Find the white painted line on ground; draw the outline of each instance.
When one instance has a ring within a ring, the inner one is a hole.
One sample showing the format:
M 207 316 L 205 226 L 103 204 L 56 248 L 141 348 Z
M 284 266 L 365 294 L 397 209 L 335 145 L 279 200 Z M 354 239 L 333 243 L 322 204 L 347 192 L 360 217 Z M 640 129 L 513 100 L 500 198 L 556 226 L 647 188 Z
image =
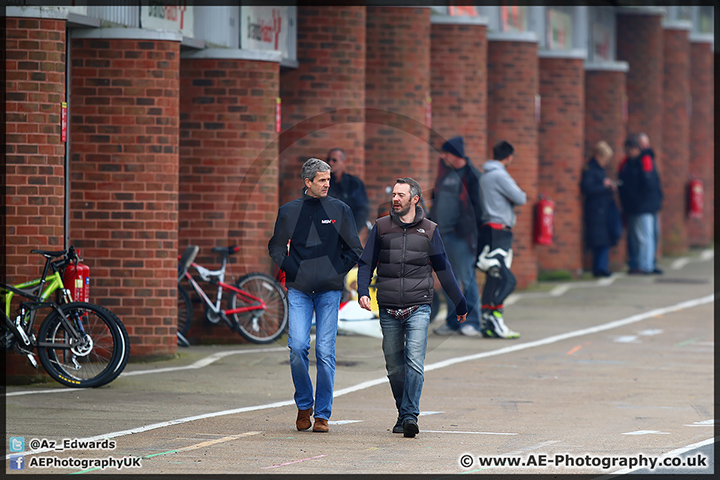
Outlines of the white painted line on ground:
M 662 329 L 647 329 L 639 332 L 638 333 L 639 335 L 646 336 L 652 336 L 664 333 Z
M 686 301 L 673 305 L 644 312 L 626 318 L 587 328 L 548 337 L 534 341 L 518 344 L 486 352 L 460 357 L 453 358 L 427 365 L 425 369 L 426 372 L 461 363 L 523 350 L 559 342 L 564 340 L 607 330 L 634 323 L 661 314 L 683 310 L 713 302 L 714 294 Z M 86 441 L 109 439 L 119 437 L 198 420 L 254 411 L 276 408 L 295 405 L 294 399 L 274 403 L 244 407 L 209 413 L 172 420 L 86 438 L 79 440 Z M 389 382 L 386 376 L 334 391 L 334 398 Z M 47 448 L 24 453 L 26 456 L 54 450 Z M 11 454 L 7 454 L 5 459 L 10 459 Z
M 622 336 L 619 336 L 614 339 L 614 342 L 619 343 L 640 343 L 637 336 L 635 335 L 626 335 Z
M 682 257 L 684 258 L 679 258 L 673 261 L 670 267 L 673 270 L 678 270 L 686 266 L 690 261 L 690 259 L 686 257 Z
M 668 435 L 671 433 L 667 432 L 662 432 L 654 430 L 638 430 L 638 431 L 622 433 L 622 435 L 640 435 L 655 434 L 659 434 Z
M 685 426 L 697 427 L 698 426 L 714 426 L 715 422 L 714 418 L 709 420 L 695 422 L 692 424 L 686 424 Z
M 339 420 L 337 421 L 328 421 L 328 424 L 333 425 L 342 425 L 346 424 L 359 423 L 364 421 L 362 420 Z
M 310 460 L 322 458 L 328 456 L 324 454 L 320 455 L 293 461 L 280 464 L 276 464 L 271 466 L 263 467 L 260 468 L 262 469 L 267 469 L 276 468 L 284 466 L 298 463 Z
M 460 431 L 447 431 L 427 430 L 421 429 L 419 433 L 434 433 L 457 434 L 464 434 L 487 435 L 493 435 L 510 436 L 519 435 L 516 433 L 491 432 Z
M 421 411 L 419 414 L 419 416 L 423 416 L 441 414 L 446 412 L 443 411 Z
M 550 291 L 548 295 L 555 297 L 560 296 L 564 294 L 570 289 L 570 285 L 566 284 L 562 284 L 557 286 Z

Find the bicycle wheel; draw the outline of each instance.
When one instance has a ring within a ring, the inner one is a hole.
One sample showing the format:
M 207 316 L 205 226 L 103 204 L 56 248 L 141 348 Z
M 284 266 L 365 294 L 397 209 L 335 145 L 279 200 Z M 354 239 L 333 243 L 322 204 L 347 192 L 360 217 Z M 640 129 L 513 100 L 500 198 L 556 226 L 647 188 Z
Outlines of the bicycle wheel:
M 266 308 L 232 314 L 242 336 L 249 341 L 258 344 L 266 344 L 272 342 L 282 335 L 287 325 L 288 319 L 288 305 L 286 292 L 283 287 L 270 276 L 260 273 L 252 273 L 243 277 L 237 282 L 236 287 L 264 302 Z M 236 293 L 229 298 L 229 310 L 257 305 L 259 302 Z
M 178 317 L 177 330 L 181 335 L 186 336 L 190 328 L 193 315 L 193 307 L 189 296 L 185 289 L 178 284 Z
M 72 336 L 66 329 L 59 314 L 54 311 L 47 316 L 40 327 L 38 335 L 38 355 L 43 367 L 52 378 L 63 385 L 80 388 L 98 387 L 106 384 L 115 379 L 125 367 L 129 356 L 129 337 L 123 324 L 113 313 L 103 307 L 83 302 L 74 302 L 59 306 L 61 310 L 76 329 L 80 329 L 84 332 L 83 341 L 80 345 L 70 348 Z

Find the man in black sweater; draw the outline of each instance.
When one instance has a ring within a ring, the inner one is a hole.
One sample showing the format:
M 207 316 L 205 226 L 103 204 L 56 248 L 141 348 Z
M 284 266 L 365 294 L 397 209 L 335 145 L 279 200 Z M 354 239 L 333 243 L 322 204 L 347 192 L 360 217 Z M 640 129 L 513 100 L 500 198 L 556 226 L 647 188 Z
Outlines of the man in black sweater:
M 346 204 L 328 195 L 331 168 L 327 163 L 312 157 L 302 166 L 301 177 L 306 187 L 303 196 L 280 207 L 276 221 L 273 235 L 268 244 L 269 253 L 275 263 L 285 272 L 289 306 L 288 341 L 292 377 L 295 388 L 294 398 L 298 409 L 296 424 L 297 430 L 305 430 L 311 427 L 310 417 L 315 409 L 313 432 L 327 432 L 332 407 L 335 367 L 335 348 L 339 305 L 342 294 L 344 276 L 356 264 L 362 249 L 352 212 Z M 309 372 L 310 329 L 314 312 L 315 313 L 317 370 L 316 393 L 313 399 L 313 387 Z

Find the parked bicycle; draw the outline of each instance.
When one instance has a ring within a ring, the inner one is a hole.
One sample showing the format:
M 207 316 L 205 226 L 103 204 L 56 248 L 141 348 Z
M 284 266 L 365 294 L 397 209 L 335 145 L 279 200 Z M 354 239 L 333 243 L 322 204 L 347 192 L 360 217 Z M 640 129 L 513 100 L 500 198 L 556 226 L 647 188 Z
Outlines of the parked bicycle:
M 199 246 L 189 246 L 180 257 L 178 271 L 178 337 L 181 342 L 185 339 L 193 318 L 193 306 L 187 293 L 180 283 L 184 278 L 188 281 L 201 300 L 205 308 L 204 315 L 208 322 L 215 325 L 223 322 L 231 329 L 252 343 L 265 344 L 275 341 L 286 330 L 288 319 L 288 305 L 286 292 L 283 286 L 270 276 L 262 273 L 250 273 L 240 278 L 234 286 L 225 282 L 225 274 L 228 257 L 239 251 L 240 246 L 216 247 L 211 250 L 222 255 L 222 264 L 219 270 L 212 271 L 193 262 L 199 250 Z M 191 266 L 195 269 L 203 281 L 217 286 L 215 301 L 211 301 L 208 295 L 188 271 Z M 222 310 L 221 305 L 225 295 L 228 308 Z
M 74 302 L 70 292 L 64 285 L 61 273 L 65 267 L 75 262 L 76 269 L 79 259 L 72 245 L 68 250 L 58 252 L 35 250 L 30 250 L 47 258 L 41 278 L 15 285 L 0 283 L 0 294 L 4 303 L 2 331 L 3 347 L 6 351 L 14 348 L 18 353 L 26 355 L 30 363 L 37 369 L 36 352 L 45 371 L 56 381 L 69 387 L 98 387 L 106 384 L 117 378 L 126 366 L 129 355 L 129 337 L 123 324 L 111 311 L 101 306 L 85 302 Z M 43 308 L 52 309 L 42 321 L 36 336 L 34 327 L 38 310 Z M 11 316 L 11 303 L 15 294 L 25 298 Z M 59 292 L 61 305 L 51 299 L 54 292 Z

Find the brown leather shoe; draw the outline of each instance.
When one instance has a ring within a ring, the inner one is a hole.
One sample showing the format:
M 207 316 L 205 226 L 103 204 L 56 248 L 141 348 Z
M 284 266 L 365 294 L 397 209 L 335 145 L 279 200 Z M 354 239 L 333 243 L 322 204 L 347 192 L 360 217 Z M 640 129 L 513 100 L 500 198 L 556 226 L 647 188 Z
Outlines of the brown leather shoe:
M 296 422 L 296 426 L 297 430 L 301 431 L 309 429 L 311 426 L 311 422 L 310 417 L 314 409 L 310 408 L 311 409 L 301 410 L 299 408 Z
M 313 428 L 313 432 L 316 432 L 327 433 L 329 430 L 328 420 L 316 417 L 315 422 Z

